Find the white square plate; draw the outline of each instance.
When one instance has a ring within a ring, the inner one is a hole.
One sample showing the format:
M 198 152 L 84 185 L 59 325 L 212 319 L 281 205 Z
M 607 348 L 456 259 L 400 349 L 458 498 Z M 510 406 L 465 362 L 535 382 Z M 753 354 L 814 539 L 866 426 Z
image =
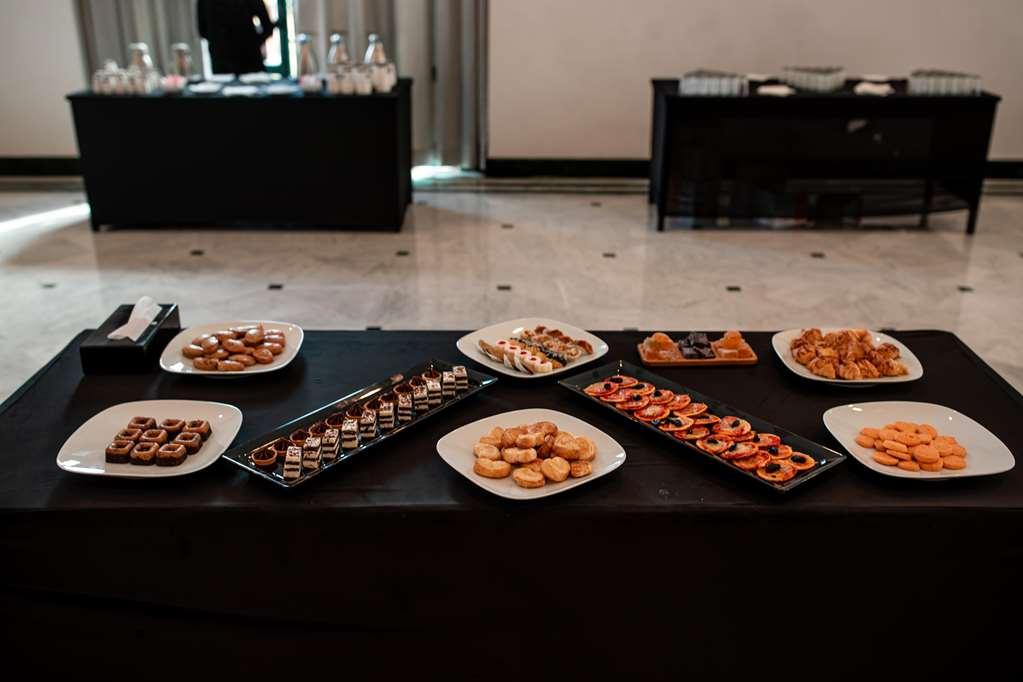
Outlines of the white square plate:
M 626 453 L 619 443 L 602 431 L 571 415 L 549 409 L 533 408 L 507 412 L 482 419 L 463 426 L 449 433 L 438 441 L 437 450 L 440 457 L 459 473 L 480 487 L 504 498 L 516 500 L 526 500 L 547 497 L 586 484 L 615 470 L 625 462 Z M 480 438 L 496 427 L 508 428 L 526 423 L 533 423 L 539 421 L 552 421 L 561 430 L 592 439 L 596 445 L 596 456 L 592 463 L 592 474 L 581 478 L 570 478 L 558 483 L 549 482 L 541 488 L 522 488 L 515 483 L 511 476 L 501 479 L 492 479 L 480 476 L 473 471 L 475 459 L 473 448 Z
M 465 356 L 482 364 L 494 371 L 512 377 L 524 379 L 536 379 L 554 376 L 565 372 L 574 370 L 605 355 L 609 349 L 607 344 L 600 338 L 575 326 L 547 318 L 531 317 L 512 320 L 492 325 L 467 334 L 456 342 L 456 346 Z M 487 357 L 478 349 L 478 341 L 482 339 L 491 344 L 500 339 L 507 339 L 518 334 L 525 329 L 534 329 L 539 324 L 551 329 L 559 329 L 565 334 L 574 339 L 587 341 L 593 348 L 593 353 L 548 374 L 529 374 L 510 368 Z
M 822 417 L 826 427 L 854 458 L 870 469 L 889 476 L 913 479 L 937 480 L 998 474 L 1012 469 L 1015 463 L 1013 455 L 1003 442 L 976 421 L 950 408 L 928 403 L 900 401 L 880 401 L 839 406 L 827 410 Z M 952 435 L 967 451 L 967 467 L 960 470 L 944 470 L 937 472 L 911 472 L 877 463 L 872 458 L 874 450 L 857 445 L 855 438 L 863 427 L 879 428 L 896 421 L 926 423 L 935 427 L 941 435 Z
M 182 331 L 169 342 L 160 357 L 160 368 L 172 373 L 222 377 L 243 377 L 275 371 L 287 366 L 297 355 L 304 339 L 304 332 L 302 328 L 292 323 L 257 320 L 234 320 L 194 326 Z M 183 347 L 190 344 L 192 340 L 205 333 L 212 333 L 234 327 L 263 323 L 265 328 L 280 328 L 284 333 L 286 342 L 283 352 L 275 357 L 272 363 L 253 365 L 242 371 L 199 370 L 194 367 L 191 360 L 185 357 L 181 351 Z
M 776 333 L 772 338 L 772 345 L 776 353 L 786 367 L 799 376 L 815 381 L 844 386 L 871 385 L 914 381 L 923 377 L 923 368 L 918 358 L 903 344 L 889 335 L 877 332 L 870 331 L 875 346 L 884 343 L 891 343 L 900 350 L 900 360 L 907 368 L 908 374 L 895 377 L 882 377 L 874 379 L 847 380 L 829 379 L 815 375 L 808 369 L 798 363 L 792 355 L 790 348 L 791 342 L 800 336 L 802 329 L 791 329 Z M 823 334 L 844 329 L 842 327 L 820 328 Z
M 77 429 L 60 448 L 56 461 L 60 468 L 73 473 L 131 478 L 159 478 L 185 475 L 205 468 L 217 460 L 230 445 L 239 431 L 242 421 L 242 412 L 236 407 L 222 403 L 187 400 L 150 400 L 124 403 L 112 406 L 92 417 Z M 116 434 L 136 416 L 152 417 L 159 422 L 164 419 L 205 419 L 211 424 L 212 433 L 199 451 L 180 465 L 171 467 L 111 463 L 105 462 L 105 450 Z

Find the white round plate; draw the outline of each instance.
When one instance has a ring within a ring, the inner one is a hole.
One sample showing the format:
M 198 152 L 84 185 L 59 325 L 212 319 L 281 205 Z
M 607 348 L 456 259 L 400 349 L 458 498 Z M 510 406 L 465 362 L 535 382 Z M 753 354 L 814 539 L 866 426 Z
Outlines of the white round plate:
M 578 368 L 605 355 L 609 349 L 608 345 L 600 338 L 575 326 L 547 318 L 527 317 L 508 321 L 492 325 L 470 333 L 460 338 L 456 343 L 456 347 L 467 357 L 484 365 L 493 371 L 515 378 L 528 379 L 538 379 L 574 371 Z M 500 339 L 508 339 L 526 329 L 533 329 L 540 325 L 553 329 L 557 329 L 574 339 L 587 341 L 593 348 L 594 352 L 547 374 L 528 374 L 506 366 L 484 355 L 478 348 L 478 341 L 482 339 L 489 343 L 494 343 Z
M 124 403 L 112 406 L 92 417 L 77 429 L 62 446 L 56 458 L 57 465 L 63 470 L 75 473 L 130 478 L 159 478 L 181 476 L 206 468 L 215 461 L 228 449 L 241 427 L 243 413 L 236 407 L 223 403 L 187 400 L 150 400 Z M 158 421 L 171 418 L 207 420 L 211 424 L 212 433 L 200 450 L 178 466 L 170 467 L 109 463 L 105 461 L 105 450 L 116 434 L 136 416 L 152 417 Z
M 171 373 L 221 377 L 243 377 L 275 371 L 287 366 L 297 355 L 304 339 L 304 332 L 302 328 L 292 323 L 258 320 L 234 320 L 194 326 L 184 330 L 174 337 L 165 348 L 160 358 L 160 367 Z M 280 328 L 284 333 L 287 342 L 282 353 L 274 357 L 273 362 L 265 365 L 257 364 L 238 372 L 196 369 L 190 359 L 184 357 L 180 349 L 190 344 L 192 340 L 204 333 L 212 333 L 234 327 L 261 323 L 267 328 Z
M 620 444 L 604 432 L 573 416 L 549 409 L 533 408 L 512 411 L 484 418 L 461 427 L 447 434 L 438 441 L 437 450 L 440 457 L 459 473 L 480 487 L 501 497 L 516 500 L 527 500 L 548 497 L 585 484 L 612 472 L 625 462 L 626 453 Z M 492 479 L 480 476 L 473 471 L 474 460 L 473 447 L 481 437 L 487 434 L 495 427 L 507 428 L 538 421 L 552 421 L 561 429 L 578 436 L 586 436 L 594 441 L 597 450 L 590 475 L 580 478 L 570 478 L 558 483 L 549 482 L 541 488 L 522 488 L 515 483 L 511 476 L 501 479 Z
M 800 336 L 802 329 L 791 329 L 776 333 L 772 338 L 773 349 L 786 367 L 799 376 L 815 381 L 844 386 L 858 386 L 908 382 L 920 379 L 923 375 L 923 368 L 918 358 L 903 343 L 888 335 L 877 332 L 870 332 L 875 345 L 890 343 L 896 346 L 900 351 L 900 361 L 906 366 L 908 373 L 903 376 L 853 380 L 829 379 L 815 375 L 808 369 L 798 363 L 792 355 L 790 349 L 791 342 Z M 848 328 L 849 327 L 828 327 L 820 328 L 823 334 Z
M 824 413 L 823 420 L 827 428 L 852 456 L 868 468 L 885 475 L 902 478 L 928 480 L 942 480 L 998 474 L 1012 469 L 1016 461 L 1006 445 L 979 423 L 953 409 L 936 404 L 904 401 L 881 401 L 845 405 L 832 408 Z M 967 451 L 967 467 L 960 470 L 944 470 L 937 472 L 911 472 L 877 463 L 872 458 L 874 450 L 857 445 L 855 438 L 863 427 L 879 428 L 896 421 L 931 424 L 942 434 L 953 436 Z

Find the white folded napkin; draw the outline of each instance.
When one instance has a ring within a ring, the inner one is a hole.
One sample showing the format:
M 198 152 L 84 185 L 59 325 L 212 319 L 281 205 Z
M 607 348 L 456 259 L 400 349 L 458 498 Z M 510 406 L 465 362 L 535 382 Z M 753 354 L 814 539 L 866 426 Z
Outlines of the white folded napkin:
M 259 88 L 254 85 L 231 85 L 222 87 L 221 94 L 225 96 L 252 96 L 258 94 Z
M 757 88 L 757 92 L 759 95 L 770 96 L 781 96 L 779 97 L 789 96 L 795 93 L 794 89 L 787 85 L 762 85 Z
M 856 95 L 886 96 L 895 92 L 893 87 L 887 83 L 874 83 L 865 81 L 861 81 L 853 88 Z
M 114 340 L 129 338 L 133 341 L 137 341 L 140 336 L 150 325 L 162 309 L 150 296 L 142 296 L 134 307 L 127 323 L 108 334 L 108 338 Z

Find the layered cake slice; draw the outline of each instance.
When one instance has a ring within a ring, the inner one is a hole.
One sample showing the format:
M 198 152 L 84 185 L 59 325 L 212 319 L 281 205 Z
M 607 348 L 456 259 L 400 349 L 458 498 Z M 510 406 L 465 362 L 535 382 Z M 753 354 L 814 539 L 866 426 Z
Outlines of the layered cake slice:
M 442 389 L 440 380 L 429 378 L 425 380 L 429 398 L 429 406 L 432 407 L 439 405 L 442 400 Z
M 341 447 L 347 450 L 356 449 L 359 445 L 359 424 L 357 420 L 352 418 L 346 418 L 343 422 L 341 429 Z
M 456 394 L 456 381 L 454 373 L 450 371 L 444 371 L 442 374 L 441 386 L 442 384 L 442 397 L 445 399 L 453 398 Z
M 297 446 L 292 445 L 287 448 L 283 472 L 284 479 L 289 480 L 297 479 L 301 476 L 302 464 L 302 448 Z
M 426 412 L 429 408 L 429 392 L 425 383 L 413 387 L 413 395 L 414 409 L 419 412 Z
M 338 449 L 340 442 L 340 433 L 338 429 L 332 428 L 326 428 L 322 437 L 321 444 L 321 453 L 324 461 L 333 461 L 336 457 L 338 453 Z
M 362 439 L 372 439 L 376 437 L 377 433 L 377 414 L 375 410 L 366 407 L 359 420 L 359 425 L 360 435 Z
M 410 422 L 413 418 L 413 395 L 410 393 L 403 393 L 398 395 L 397 410 L 397 418 L 400 423 L 405 423 Z
M 468 390 L 468 376 L 466 366 L 457 365 L 452 367 L 452 373 L 454 376 L 456 383 L 456 391 L 461 392 Z
M 305 441 L 303 447 L 303 455 L 302 464 L 303 468 L 314 470 L 320 468 L 321 457 L 320 453 L 322 438 L 315 436 L 309 436 Z
M 378 415 L 378 422 L 381 430 L 392 430 L 395 426 L 395 407 L 393 402 L 382 402 Z

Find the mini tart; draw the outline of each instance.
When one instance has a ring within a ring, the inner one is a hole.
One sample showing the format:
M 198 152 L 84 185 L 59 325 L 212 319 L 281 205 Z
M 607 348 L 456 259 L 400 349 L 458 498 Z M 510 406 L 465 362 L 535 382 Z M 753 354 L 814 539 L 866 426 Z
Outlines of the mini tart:
M 797 471 L 793 465 L 784 460 L 772 460 L 772 461 L 757 469 L 757 474 L 760 478 L 775 483 L 787 481 L 794 477 Z
M 706 412 L 709 407 L 703 403 L 691 403 L 681 410 L 672 410 L 677 416 L 694 417 L 702 414 Z
M 289 434 L 289 439 L 295 446 L 301 447 L 304 445 L 305 441 L 310 435 L 308 431 L 304 429 L 298 429 Z
M 761 451 L 751 443 L 739 443 L 731 442 L 727 449 L 720 454 L 725 459 L 739 459 L 753 456 Z M 764 453 L 768 458 L 771 456 Z
M 185 425 L 184 421 L 180 419 L 165 419 L 160 422 L 156 428 L 166 431 L 170 439 L 173 439 L 176 435 L 182 431 Z
M 752 430 L 749 422 L 734 416 L 729 415 L 722 418 L 719 423 L 715 426 L 715 432 L 730 436 L 743 435 L 750 432 Z
M 705 413 L 697 415 L 693 417 L 694 424 L 701 426 L 706 426 L 712 428 L 720 422 L 720 418 L 715 415 L 705 412 Z
M 136 443 L 130 440 L 116 439 L 108 445 L 105 451 L 105 461 L 111 463 L 128 463 L 131 453 Z
M 598 398 L 602 401 L 615 404 L 624 402 L 630 399 L 631 396 L 625 391 L 616 391 L 616 392 L 605 395 Z
M 772 460 L 781 460 L 789 458 L 792 453 L 792 447 L 782 444 L 775 446 L 768 446 L 761 448 L 771 456 Z
M 328 427 L 324 421 L 320 421 L 315 423 L 308 428 L 309 435 L 321 437 Z
M 777 446 L 781 444 L 781 438 L 773 433 L 760 433 L 756 434 L 755 444 L 759 447 Z
M 687 431 L 681 432 L 677 432 L 673 435 L 677 438 L 688 441 L 698 441 L 710 435 L 710 430 L 705 427 L 698 427 L 694 426 Z
M 183 463 L 186 459 L 188 453 L 183 445 L 172 443 L 167 443 L 160 446 L 156 456 L 156 462 L 157 466 L 177 466 Z
M 630 387 L 638 383 L 638 380 L 630 376 L 618 374 L 620 375 L 613 375 L 606 380 L 616 385 L 620 389 Z
M 692 403 L 692 398 L 687 394 L 675 394 L 671 402 L 666 405 L 670 410 L 675 411 L 684 409 Z
M 651 384 L 647 383 L 637 383 L 628 389 L 634 395 L 649 396 L 655 392 L 657 388 Z
M 345 419 L 345 414 L 341 412 L 337 412 L 330 415 L 325 419 L 325 423 L 328 428 L 335 428 L 339 430 Z
M 647 422 L 664 419 L 670 415 L 670 411 L 662 405 L 651 404 L 642 409 L 635 411 L 634 416 L 639 420 Z
M 748 442 L 756 440 L 757 434 L 752 431 L 748 432 L 748 433 L 737 436 L 732 436 L 731 438 L 733 442 Z M 756 445 L 755 441 L 754 445 Z
M 140 443 L 135 445 L 130 455 L 130 460 L 132 464 L 141 465 L 151 465 L 155 463 L 158 450 L 160 446 L 152 442 Z
M 251 459 L 254 465 L 261 468 L 273 468 L 276 464 L 277 458 L 279 453 L 275 450 L 273 446 L 268 446 L 259 449 L 251 454 Z
M 649 398 L 645 396 L 639 396 L 637 397 L 630 397 L 630 399 L 616 404 L 615 406 L 622 410 L 631 411 L 637 411 L 649 406 Z
M 731 444 L 728 440 L 719 439 L 714 436 L 709 436 L 707 437 L 696 441 L 696 446 L 700 449 L 714 455 L 719 455 L 729 448 Z
M 766 465 L 770 461 L 770 456 L 766 453 L 758 450 L 754 455 L 747 457 L 731 460 L 731 463 L 741 469 L 748 471 L 752 471 Z
M 204 442 L 212 434 L 212 428 L 207 420 L 198 419 L 187 421 L 182 432 L 185 433 L 198 433 Z
M 810 456 L 804 453 L 797 452 L 793 452 L 789 458 L 785 461 L 789 462 L 795 469 L 800 471 L 814 468 L 816 464 L 815 460 Z
M 657 389 L 649 395 L 651 404 L 661 405 L 665 405 L 671 402 L 674 398 L 674 392 L 667 389 Z
M 143 430 L 136 428 L 124 428 L 115 436 L 115 440 L 125 440 L 133 442 L 137 442 L 140 438 Z
M 602 381 L 591 384 L 583 389 L 585 394 L 595 397 L 600 397 L 614 392 L 618 390 L 619 386 L 607 381 Z
M 176 437 L 171 443 L 183 445 L 189 455 L 194 454 L 201 449 L 203 442 L 200 436 L 195 433 L 187 433 L 183 432 Z
M 693 426 L 693 421 L 688 418 L 673 416 L 666 419 L 662 419 L 657 425 L 660 430 L 670 432 L 684 431 Z

